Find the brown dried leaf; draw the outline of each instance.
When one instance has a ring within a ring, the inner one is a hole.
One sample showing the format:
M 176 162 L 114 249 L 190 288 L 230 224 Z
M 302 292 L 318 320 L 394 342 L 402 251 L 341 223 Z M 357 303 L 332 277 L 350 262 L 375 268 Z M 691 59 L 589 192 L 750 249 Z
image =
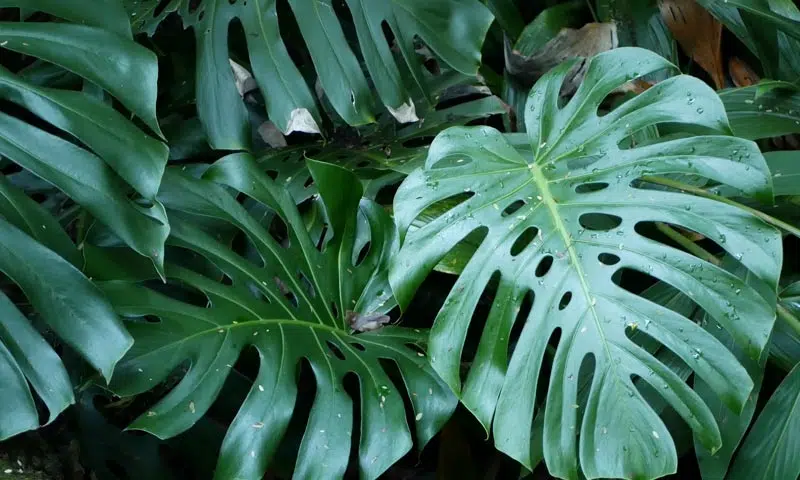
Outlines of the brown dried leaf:
M 760 81 L 760 77 L 742 60 L 737 57 L 732 57 L 729 61 L 729 72 L 733 82 L 736 87 L 744 87 L 756 84 Z
M 578 57 L 589 58 L 597 54 L 617 47 L 618 43 L 616 25 L 611 23 L 590 23 L 577 30 L 566 28 L 562 29 L 557 36 L 548 42 L 535 54 L 527 57 L 512 49 L 507 41 L 505 52 L 506 67 L 509 74 L 515 77 L 526 86 L 532 86 L 538 78 L 551 69 L 566 60 Z M 561 91 L 561 95 L 568 95 L 575 92 L 584 75 L 587 63 L 585 61 L 574 67 L 565 80 Z
M 725 88 L 725 79 L 721 53 L 721 44 L 722 24 L 693 0 L 660 0 L 659 5 L 662 17 L 674 37 L 686 53 L 698 63 L 705 71 L 709 73 L 717 89 Z

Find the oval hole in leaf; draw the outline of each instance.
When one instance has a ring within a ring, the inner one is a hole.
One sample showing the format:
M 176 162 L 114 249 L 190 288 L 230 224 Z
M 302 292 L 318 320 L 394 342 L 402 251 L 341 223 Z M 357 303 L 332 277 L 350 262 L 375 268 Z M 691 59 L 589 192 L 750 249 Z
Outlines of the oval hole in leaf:
M 361 409 L 362 403 L 362 399 L 361 384 L 359 376 L 353 372 L 347 372 L 342 380 L 342 385 L 345 392 L 352 400 L 352 409 L 351 418 L 355 420 L 352 423 L 342 424 L 341 428 L 347 433 L 349 432 L 351 437 L 351 445 L 348 464 L 352 465 L 358 465 L 359 456 L 358 455 L 361 442 L 361 421 L 357 421 L 362 418 L 362 413 Z
M 345 357 L 340 348 L 334 344 L 334 343 L 329 340 L 326 340 L 326 344 L 328 348 L 333 354 L 335 357 L 341 360 L 345 360 Z
M 352 263 L 354 267 L 359 266 L 364 260 L 368 254 L 370 249 L 371 244 L 368 240 L 363 246 L 358 253 L 357 257 L 353 258 L 353 262 Z
M 547 255 L 540 261 L 536 268 L 535 273 L 536 277 L 542 277 L 547 274 L 552 266 L 554 258 L 550 255 Z
M 527 204 L 522 200 L 516 200 L 505 208 L 502 213 L 501 217 L 506 217 L 513 214 Z
M 297 276 L 300 281 L 302 287 L 310 298 L 315 298 L 316 294 L 315 290 L 311 282 L 303 272 L 298 272 Z
M 559 301 L 558 309 L 563 310 L 568 306 L 571 301 L 572 297 L 572 292 L 568 291 L 564 293 Z
M 538 405 L 543 403 L 547 397 L 552 368 L 552 356 L 548 354 L 545 354 L 544 362 L 543 360 L 536 392 L 535 404 Z M 562 334 L 562 330 L 560 327 L 553 330 L 548 341 L 548 345 L 552 347 L 552 351 L 556 351 L 559 346 Z M 568 380 L 572 381 L 574 378 L 574 374 L 572 378 L 568 376 Z
M 567 168 L 571 170 L 577 170 L 584 169 L 590 166 L 598 161 L 603 157 L 600 155 L 587 155 L 589 156 L 584 156 L 569 158 L 567 160 Z
M 622 222 L 622 218 L 614 215 L 599 213 L 584 213 L 579 218 L 579 223 L 584 229 L 595 231 L 608 231 L 616 228 L 620 226 Z
M 288 228 L 283 219 L 277 213 L 273 217 L 269 227 L 268 232 L 279 245 L 285 248 L 289 248 L 290 242 Z
M 603 190 L 609 186 L 609 184 L 605 182 L 591 182 L 589 183 L 584 183 L 580 184 L 575 187 L 575 192 L 581 194 L 586 193 L 590 193 L 598 191 Z
M 153 12 L 153 17 L 156 18 L 160 15 L 167 6 L 172 0 L 160 0 L 160 1 L 156 7 Z
M 620 258 L 616 255 L 608 253 L 600 253 L 598 256 L 598 260 L 603 264 L 609 266 L 615 265 L 620 262 Z
M 422 347 L 414 343 L 405 343 L 404 345 L 408 348 L 412 350 L 416 353 L 421 355 L 419 356 L 424 356 L 425 352 L 422 348 Z
M 508 358 L 512 357 L 523 328 L 531 311 L 535 297 L 534 291 L 529 289 L 523 297 L 509 336 Z
M 539 229 L 532 226 L 525 229 L 518 237 L 515 241 L 511 248 L 510 253 L 512 256 L 516 256 L 522 252 L 526 247 L 530 245 L 539 233 Z
M 433 222 L 436 219 L 450 211 L 465 201 L 474 196 L 474 192 L 463 192 L 451 196 L 438 201 L 425 208 L 418 216 L 418 218 L 423 219 L 427 223 Z
M 363 352 L 364 351 L 366 351 L 366 349 L 363 344 L 356 342 L 350 342 L 350 345 L 354 347 L 356 349 Z

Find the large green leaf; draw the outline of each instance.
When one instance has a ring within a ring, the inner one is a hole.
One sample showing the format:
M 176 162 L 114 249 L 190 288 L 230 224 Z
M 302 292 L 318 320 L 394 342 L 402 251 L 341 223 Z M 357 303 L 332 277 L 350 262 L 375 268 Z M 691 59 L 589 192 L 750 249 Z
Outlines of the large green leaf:
M 731 469 L 729 479 L 734 480 L 746 479 L 751 480 L 794 479 L 800 476 L 800 422 L 800 363 L 787 376 L 769 400 L 748 435 Z
M 162 206 L 154 201 L 167 160 L 168 150 L 164 144 L 141 129 L 123 113 L 86 92 L 49 88 L 22 72 L 13 73 L 0 65 L 0 99 L 15 103 L 35 115 L 35 120 L 26 121 L 0 112 L 0 154 L 62 191 L 139 253 L 151 259 L 157 270 L 162 270 L 164 242 L 169 230 Z M 130 39 L 130 29 L 119 28 L 120 5 L 109 0 L 101 0 L 94 10 L 90 2 L 75 0 L 65 1 L 35 0 L 24 5 L 77 23 L 45 22 L 0 22 L 0 48 L 39 58 L 55 68 L 70 72 L 101 91 L 108 91 L 131 113 L 137 116 L 155 133 L 160 135 L 156 112 L 156 102 L 158 67 L 155 54 Z M 98 26 L 98 12 L 107 15 L 110 30 Z M 131 198 L 133 192 L 144 198 L 143 203 Z M 19 2 L 5 1 L 1 5 L 20 6 Z
M 724 90 L 719 93 L 723 102 L 734 133 L 744 138 L 753 139 L 767 138 L 796 133 L 800 133 L 800 94 L 778 88 L 758 96 L 758 85 L 749 87 Z
M 42 11 L 72 22 L 99 27 L 117 34 L 126 38 L 131 38 L 131 27 L 126 14 L 119 0 L 0 0 L 0 8 L 17 7 L 24 8 L 31 12 Z
M 790 370 L 795 365 L 800 363 L 800 282 L 795 282 L 788 285 L 779 293 L 779 312 L 782 313 L 778 317 L 771 341 L 770 355 L 777 363 L 786 370 Z
M 486 236 L 465 268 L 437 316 L 430 338 L 430 362 L 487 430 L 491 427 L 496 447 L 530 468 L 530 434 L 543 354 L 555 331 L 560 336 L 546 394 L 543 456 L 552 475 L 567 479 L 577 477 L 578 463 L 588 478 L 654 478 L 676 471 L 677 457 L 669 432 L 631 379 L 639 376 L 665 399 L 692 429 L 700 443 L 712 451 L 720 448 L 720 433 L 710 409 L 683 380 L 629 337 L 633 330 L 671 350 L 734 411 L 741 411 L 754 384 L 735 356 L 707 331 L 684 317 L 619 286 L 619 276 L 633 271 L 659 279 L 689 296 L 731 335 L 750 357 L 757 359 L 766 345 L 774 321 L 776 285 L 782 258 L 780 234 L 755 216 L 730 205 L 668 189 L 646 188 L 662 174 L 696 175 L 727 184 L 762 199 L 771 200 L 770 175 L 755 143 L 723 135 L 729 131 L 722 102 L 704 82 L 684 75 L 667 79 L 598 118 L 598 106 L 614 89 L 632 79 L 674 66 L 650 51 L 622 47 L 591 59 L 583 84 L 567 105 L 559 106 L 558 91 L 573 62 L 563 64 L 546 75 L 532 89 L 524 112 L 528 135 L 504 136 L 490 127 L 452 128 L 440 133 L 431 146 L 425 167 L 410 174 L 395 196 L 395 215 L 404 243 L 391 268 L 390 278 L 400 305 L 406 305 L 425 276 L 452 247 L 472 232 L 483 231 Z M 701 233 L 750 270 L 758 289 L 723 269 L 647 234 L 650 222 L 664 222 Z M 497 272 L 500 284 L 464 385 L 459 374 L 462 349 L 478 297 Z M 682 123 L 719 131 L 722 135 L 675 138 L 632 147 L 625 141 L 631 133 L 659 123 Z M 412 233 L 406 233 L 414 219 L 428 208 L 459 194 L 462 202 Z M 575 378 L 589 357 L 594 368 L 591 389 L 584 405 L 577 403 Z M 526 294 L 534 295 L 528 318 L 518 318 Z M 515 322 L 522 329 L 514 350 L 509 352 L 509 339 Z
M 725 478 L 733 455 L 752 421 L 758 399 L 767 358 L 766 352 L 758 359 L 749 358 L 741 347 L 737 345 L 731 335 L 722 328 L 720 324 L 704 315 L 701 320 L 701 325 L 736 355 L 737 359 L 747 370 L 754 383 L 754 387 L 749 396 L 741 412 L 731 411 L 702 379 L 697 379 L 694 383 L 694 389 L 711 409 L 716 419 L 720 429 L 722 440 L 722 447 L 713 453 L 696 442 L 694 446 L 699 466 L 703 479 L 714 480 Z M 728 268 L 733 274 L 741 274 L 748 283 L 750 274 L 730 257 L 726 255 L 722 268 Z M 753 286 L 758 288 L 759 282 L 757 278 Z
M 0 22 L 0 43 L 2 48 L 33 56 L 60 66 L 97 84 L 114 96 L 133 113 L 140 117 L 153 131 L 160 133 L 155 110 L 157 67 L 156 55 L 134 42 L 97 27 L 64 23 L 44 22 L 21 23 L 13 22 Z
M 57 223 L 47 212 L 0 176 L 0 259 L 0 271 L 19 287 L 30 306 L 56 334 L 79 353 L 108 380 L 117 362 L 130 347 L 133 342 L 103 295 L 73 264 L 79 260 L 78 251 Z M 48 408 L 48 423 L 74 401 L 71 382 L 63 365 L 55 352 L 4 292 L 0 292 L 0 375 L 3 379 L 0 389 L 5 405 L 0 411 L 0 440 L 39 426 L 39 414 L 30 390 L 29 384 Z
M 123 262 L 112 265 L 105 260 L 109 256 L 87 253 L 93 274 L 111 279 L 100 284 L 122 316 L 129 318 L 128 326 L 137 342 L 118 367 L 111 387 L 123 397 L 151 390 L 185 362 L 191 363 L 188 372 L 170 392 L 130 426 L 165 438 L 185 431 L 204 414 L 216 397 L 242 350 L 252 345 L 260 355 L 260 365 L 250 392 L 230 427 L 221 450 L 216 478 L 261 478 L 287 428 L 298 394 L 295 383 L 298 366 L 304 358 L 313 369 L 317 390 L 294 472 L 297 477 L 338 478 L 345 472 L 354 435 L 353 400 L 343 389 L 343 377 L 352 372 L 359 378 L 361 419 L 358 455 L 362 477 L 374 479 L 409 450 L 412 443 L 400 388 L 405 388 L 410 399 L 418 442 L 423 447 L 452 413 L 457 400 L 429 366 L 420 348 L 425 333 L 391 326 L 375 331 L 351 335 L 349 311 L 364 315 L 388 312 L 395 304 L 387 279 L 387 262 L 398 246 L 391 218 L 377 204 L 361 198 L 361 185 L 351 172 L 329 164 L 310 161 L 309 169 L 325 208 L 330 234 L 310 235 L 288 192 L 262 172 L 249 154 L 236 154 L 223 158 L 196 179 L 178 171 L 167 171 L 159 196 L 169 210 L 173 227 L 169 242 L 178 248 L 165 267 L 170 284 L 189 289 L 203 300 L 191 302 L 168 290 L 153 290 L 134 281 L 145 279 L 148 271 L 119 273 L 136 265 Z M 217 238 L 217 226 L 208 231 L 198 226 L 210 221 L 236 230 L 249 247 L 239 251 Z M 235 200 L 238 192 L 261 204 L 273 216 L 252 215 Z M 396 364 L 405 386 L 394 384 L 380 360 Z M 286 238 L 279 242 L 270 232 L 279 224 L 286 224 Z M 204 264 L 179 253 L 189 251 L 206 260 Z M 142 320 L 145 315 L 159 319 L 157 323 Z M 262 225 L 261 218 L 272 218 L 271 225 Z
M 208 133 L 211 145 L 219 149 L 248 149 L 249 131 L 247 112 L 235 87 L 228 55 L 228 33 L 230 21 L 240 20 L 246 36 L 252 70 L 256 81 L 264 95 L 270 119 L 286 134 L 293 131 L 320 132 L 321 118 L 313 92 L 289 55 L 280 31 L 276 0 L 203 0 L 194 8 L 185 0 L 172 0 L 158 17 L 153 15 L 157 0 L 127 3 L 136 30 L 152 33 L 166 12 L 179 10 L 185 24 L 194 27 L 197 39 L 197 100 L 199 115 Z M 382 103 L 401 122 L 417 121 L 415 104 L 411 99 L 414 88 L 426 91 L 423 68 L 414 48 L 414 37 L 418 37 L 448 65 L 465 74 L 475 75 L 480 62 L 480 47 L 493 17 L 487 8 L 477 0 L 398 0 L 390 2 L 383 0 L 347 0 L 347 5 L 354 24 L 361 55 Z M 290 0 L 290 5 L 315 67 L 320 83 L 335 111 L 350 125 L 361 125 L 375 121 L 373 95 L 356 55 L 352 50 L 330 0 Z M 390 29 L 405 62 L 399 65 L 383 32 L 384 22 Z

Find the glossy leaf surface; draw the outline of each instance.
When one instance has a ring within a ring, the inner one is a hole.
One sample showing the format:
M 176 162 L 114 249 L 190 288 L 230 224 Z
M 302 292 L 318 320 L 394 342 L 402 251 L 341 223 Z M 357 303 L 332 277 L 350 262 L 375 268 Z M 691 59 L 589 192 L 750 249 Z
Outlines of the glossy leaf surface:
M 361 186 L 352 173 L 332 165 L 310 161 L 309 168 L 325 209 L 329 234 L 310 235 L 289 193 L 264 174 L 248 154 L 234 154 L 219 160 L 198 179 L 168 170 L 159 197 L 169 209 L 173 228 L 169 243 L 195 255 L 174 255 L 166 267 L 167 277 L 176 290 L 151 289 L 133 280 L 146 280 L 141 271 L 119 272 L 132 267 L 123 261 L 110 268 L 106 255 L 89 256 L 93 272 L 131 281 L 112 280 L 101 284 L 120 314 L 130 319 L 128 326 L 137 343 L 118 368 L 111 388 L 124 397 L 151 390 L 185 362 L 190 364 L 188 371 L 170 392 L 130 426 L 166 439 L 187 430 L 207 411 L 243 350 L 254 346 L 260 358 L 258 373 L 224 440 L 216 472 L 217 478 L 261 478 L 287 428 L 298 397 L 296 372 L 302 362 L 308 362 L 318 385 L 294 472 L 300 478 L 339 478 L 345 473 L 356 423 L 360 421 L 359 466 L 363 478 L 375 478 L 406 453 L 412 445 L 401 388 L 408 391 L 418 440 L 422 446 L 439 430 L 456 405 L 456 399 L 428 365 L 420 349 L 425 333 L 391 326 L 353 336 L 347 320 L 349 310 L 364 315 L 388 312 L 395 304 L 386 277 L 386 263 L 398 245 L 390 217 L 377 205 L 361 198 Z M 354 400 L 344 391 L 343 380 L 351 372 L 359 379 L 361 419 L 354 418 Z M 216 236 L 220 226 L 237 231 L 248 248 L 241 252 Z M 248 213 L 228 189 L 257 201 L 269 215 Z M 397 364 L 403 386 L 390 379 L 381 360 Z M 285 224 L 285 238 L 275 237 L 275 226 Z M 215 226 L 209 232 L 203 222 Z
M 249 145 L 249 129 L 246 110 L 236 89 L 228 57 L 228 25 L 235 19 L 239 19 L 245 32 L 253 76 L 264 95 L 270 119 L 285 133 L 296 131 L 320 133 L 321 117 L 313 91 L 289 55 L 279 28 L 276 0 L 203 0 L 194 8 L 185 0 L 174 0 L 157 16 L 153 16 L 158 1 L 128 2 L 135 30 L 152 33 L 165 14 L 178 10 L 186 24 L 194 27 L 197 39 L 197 73 L 198 111 L 214 149 L 246 149 Z M 346 4 L 353 21 L 361 56 L 382 104 L 401 122 L 417 121 L 417 108 L 411 99 L 414 88 L 425 90 L 424 72 L 413 43 L 416 35 L 446 63 L 459 72 L 474 75 L 480 62 L 480 48 L 493 16 L 479 0 L 406 0 L 389 2 L 382 0 L 357 1 L 348 0 Z M 321 86 L 336 112 L 351 126 L 373 122 L 376 114 L 372 92 L 358 58 L 352 50 L 331 2 L 327 0 L 291 0 L 289 3 L 311 57 Z M 400 55 L 394 56 L 382 29 L 385 23 L 393 34 Z
M 439 134 L 431 146 L 425 167 L 412 172 L 396 193 L 394 208 L 404 245 L 391 266 L 390 278 L 400 305 L 406 305 L 425 276 L 453 246 L 472 232 L 483 231 L 485 238 L 467 264 L 438 315 L 431 333 L 430 358 L 434 367 L 488 431 L 491 427 L 495 446 L 530 469 L 530 430 L 544 352 L 555 334 L 559 339 L 547 390 L 544 423 L 544 458 L 552 476 L 575 478 L 579 467 L 588 478 L 655 478 L 676 471 L 678 458 L 668 430 L 632 381 L 637 376 L 652 387 L 687 422 L 702 445 L 713 451 L 721 446 L 720 432 L 710 409 L 684 381 L 630 337 L 635 330 L 670 350 L 691 368 L 728 407 L 740 412 L 754 384 L 746 370 L 723 344 L 692 321 L 619 285 L 619 275 L 634 272 L 658 279 L 688 295 L 731 335 L 748 356 L 757 358 L 766 346 L 774 320 L 775 295 L 782 257 L 779 233 L 756 217 L 735 207 L 671 190 L 649 188 L 643 180 L 659 174 L 691 174 L 725 183 L 766 201 L 772 198 L 769 171 L 755 143 L 730 136 L 723 103 L 705 83 L 687 76 L 671 77 L 599 118 L 598 107 L 610 92 L 631 79 L 674 67 L 656 54 L 636 48 L 621 48 L 593 57 L 577 94 L 561 107 L 557 93 L 573 63 L 566 63 L 547 74 L 532 89 L 524 112 L 528 135 L 504 136 L 489 127 L 451 128 Z M 751 272 L 760 287 L 755 288 L 723 269 L 645 234 L 651 222 L 664 222 L 700 233 L 715 242 Z M 499 276 L 499 285 L 471 367 L 463 383 L 459 373 L 463 345 L 478 298 L 491 278 Z M 632 147 L 627 139 L 631 133 L 659 123 L 693 124 L 718 131 L 720 135 L 666 139 Z M 408 227 L 425 209 L 455 197 L 461 202 L 411 234 Z M 577 379 L 581 368 L 590 368 L 594 375 L 585 405 L 576 400 Z M 525 295 L 533 295 L 531 312 L 519 313 Z M 520 332 L 513 351 L 508 347 L 513 325 Z

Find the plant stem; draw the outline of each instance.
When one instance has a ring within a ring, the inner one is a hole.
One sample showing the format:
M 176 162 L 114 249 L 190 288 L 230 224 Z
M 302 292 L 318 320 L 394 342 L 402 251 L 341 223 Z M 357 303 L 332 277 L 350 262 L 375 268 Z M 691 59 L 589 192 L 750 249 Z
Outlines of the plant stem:
M 721 265 L 719 258 L 718 258 L 694 242 L 687 238 L 665 223 L 657 222 L 656 224 L 656 228 L 688 251 L 696 256 L 717 266 Z
M 787 309 L 783 305 L 779 304 L 777 306 L 777 313 L 779 317 L 783 320 L 791 327 L 794 332 L 800 336 L 800 321 Z
M 590 12 L 592 16 L 594 22 L 598 22 L 598 18 L 594 9 L 592 5 L 592 0 L 586 0 L 587 5 Z
M 767 223 L 800 238 L 800 229 L 756 209 L 747 206 L 725 197 L 714 194 L 709 192 L 704 189 L 666 178 L 660 177 L 645 176 L 640 178 L 643 181 L 661 185 L 692 193 L 699 196 L 719 201 L 746 211 L 756 216 Z

